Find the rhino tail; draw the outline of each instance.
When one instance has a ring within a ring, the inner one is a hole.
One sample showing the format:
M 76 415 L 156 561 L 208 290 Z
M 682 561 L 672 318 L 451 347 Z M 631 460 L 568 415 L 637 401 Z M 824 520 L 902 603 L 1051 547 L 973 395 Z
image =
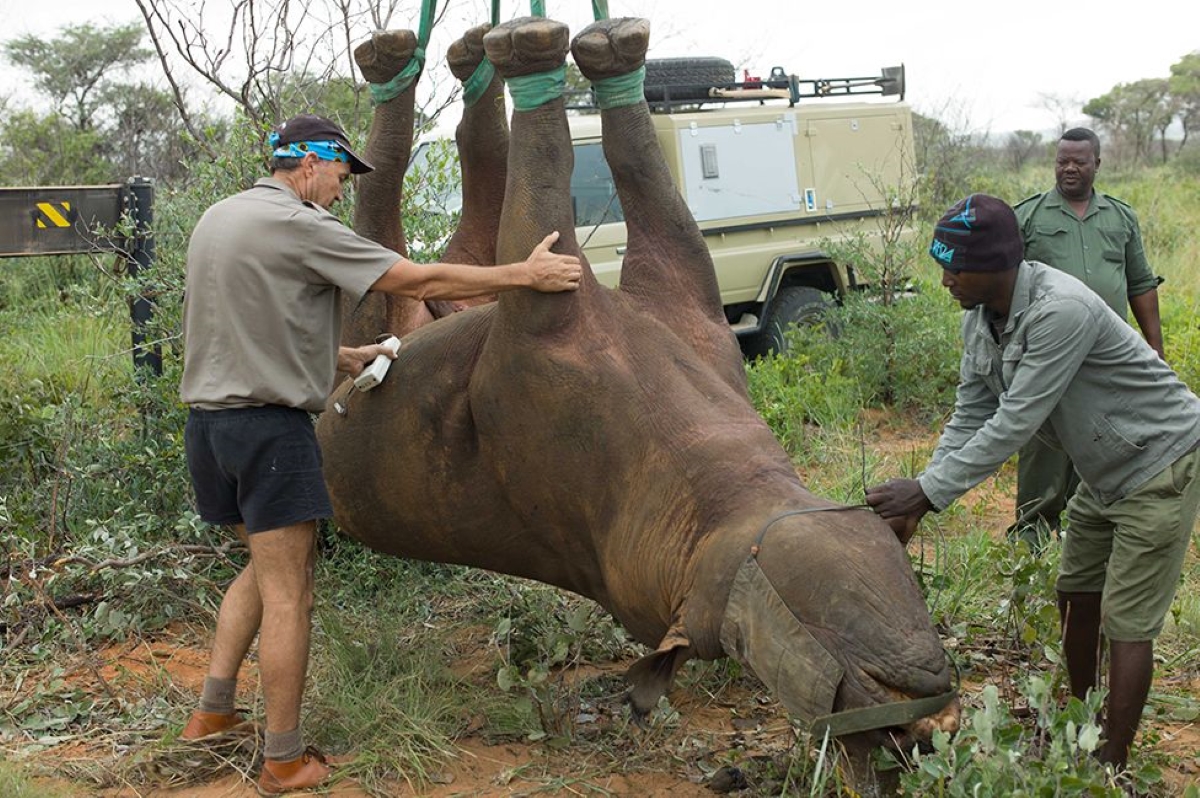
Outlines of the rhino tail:
M 629 690 L 625 699 L 630 706 L 634 720 L 640 724 L 646 715 L 657 706 L 659 699 L 669 691 L 679 667 L 692 656 L 691 641 L 681 629 L 673 626 L 662 639 L 656 651 L 636 661 L 628 670 L 625 677 Z

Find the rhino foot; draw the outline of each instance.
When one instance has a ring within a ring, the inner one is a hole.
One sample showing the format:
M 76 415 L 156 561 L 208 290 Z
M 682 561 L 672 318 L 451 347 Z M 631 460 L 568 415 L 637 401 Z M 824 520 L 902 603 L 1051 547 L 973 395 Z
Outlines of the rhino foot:
M 603 19 L 590 25 L 577 35 L 571 45 L 572 54 L 581 71 L 589 80 L 594 81 L 626 74 L 643 66 L 649 42 L 650 25 L 647 20 L 638 18 Z
M 417 47 L 417 36 L 410 30 L 376 31 L 370 39 L 354 49 L 354 58 L 363 76 L 368 82 L 377 84 L 386 83 L 402 71 L 411 59 Z
M 467 80 L 486 57 L 483 41 L 484 37 L 491 29 L 490 24 L 483 24 L 471 28 L 459 39 L 451 44 L 447 52 L 447 61 L 452 73 L 458 80 L 463 81 Z
M 507 22 L 489 31 L 482 39 L 488 58 L 505 79 L 550 71 L 564 64 L 569 45 L 569 30 L 565 24 L 544 18 L 524 17 Z

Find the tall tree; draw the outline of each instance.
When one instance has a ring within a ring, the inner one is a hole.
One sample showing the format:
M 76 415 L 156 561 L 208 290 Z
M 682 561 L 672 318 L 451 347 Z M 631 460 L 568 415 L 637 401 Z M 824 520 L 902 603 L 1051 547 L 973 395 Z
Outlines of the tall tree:
M 5 43 L 0 53 L 33 76 L 32 85 L 54 108 L 47 113 L 42 106 L 0 116 L 0 180 L 21 184 L 76 184 L 119 181 L 134 174 L 169 180 L 183 173 L 183 161 L 195 149 L 192 139 L 182 136 L 174 97 L 140 78 L 146 70 L 137 70 L 153 56 L 153 52 L 139 45 L 145 32 L 137 23 L 107 27 L 88 25 L 66 26 L 53 38 L 22 37 Z
M 1041 134 L 1026 130 L 1016 130 L 1009 134 L 1005 142 L 1004 151 L 1010 166 L 1017 171 L 1021 170 L 1031 157 L 1042 152 L 1043 139 Z
M 10 62 L 33 73 L 35 88 L 53 100 L 57 110 L 81 132 L 91 130 L 106 87 L 126 70 L 146 61 L 153 53 L 140 45 L 144 32 L 138 24 L 100 28 L 86 24 L 63 27 L 55 38 L 46 39 L 33 35 L 22 36 L 5 43 L 4 52 Z
M 1166 156 L 1166 132 L 1175 117 L 1176 110 L 1169 95 L 1166 78 L 1150 78 L 1126 84 L 1119 84 L 1105 94 L 1086 103 L 1082 111 L 1095 119 L 1122 144 L 1129 150 L 1135 162 L 1145 162 L 1149 157 L 1154 142 L 1157 137 L 1162 144 L 1164 161 Z
M 78 131 L 62 116 L 56 113 L 41 114 L 25 108 L 5 115 L 0 127 L 0 184 L 21 186 L 107 183 L 114 179 L 110 165 L 101 155 L 104 143 L 100 134 L 93 130 Z
M 1178 63 L 1171 65 L 1171 75 L 1168 79 L 1168 86 L 1171 94 L 1177 103 L 1178 115 L 1182 128 L 1182 138 L 1179 146 L 1180 150 L 1186 145 L 1190 132 L 1200 125 L 1200 50 L 1185 55 Z
M 1055 117 L 1059 137 L 1071 126 L 1070 122 L 1073 117 L 1077 116 L 1082 104 L 1078 97 L 1071 95 L 1042 92 L 1038 94 L 1040 106 Z

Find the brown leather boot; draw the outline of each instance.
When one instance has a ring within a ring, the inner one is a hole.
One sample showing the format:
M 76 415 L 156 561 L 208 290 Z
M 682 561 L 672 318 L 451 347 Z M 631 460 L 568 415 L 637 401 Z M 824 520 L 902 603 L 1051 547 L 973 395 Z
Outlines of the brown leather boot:
M 195 741 L 227 732 L 249 730 L 253 727 L 253 723 L 249 721 L 240 713 L 213 713 L 195 710 L 180 735 L 180 740 Z
M 324 784 L 331 775 L 333 768 L 322 753 L 310 746 L 299 758 L 285 761 L 266 759 L 258 782 L 258 793 L 263 796 L 276 796 L 292 791 L 308 789 Z

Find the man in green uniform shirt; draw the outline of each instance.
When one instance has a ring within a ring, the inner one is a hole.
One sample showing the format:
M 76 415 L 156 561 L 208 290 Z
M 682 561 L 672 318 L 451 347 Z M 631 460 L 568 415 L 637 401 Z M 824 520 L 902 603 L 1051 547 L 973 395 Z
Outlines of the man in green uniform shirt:
M 1094 190 L 1093 186 L 1100 164 L 1100 141 L 1094 132 L 1085 128 L 1074 128 L 1063 133 L 1057 148 L 1055 171 L 1056 185 L 1053 190 L 1027 198 L 1015 207 L 1024 242 L 1025 260 L 1042 262 L 1079 279 L 1101 297 L 1123 320 L 1128 318 L 1130 308 L 1149 346 L 1163 358 L 1163 343 L 1156 288 L 1161 280 L 1152 273 L 1145 256 L 1136 214 L 1126 203 Z M 1036 552 L 1047 543 L 1051 532 L 1059 531 L 1061 513 L 1080 482 L 1073 463 L 1060 447 L 1039 435 L 1019 452 L 1016 521 L 1008 534 L 1025 539 Z

